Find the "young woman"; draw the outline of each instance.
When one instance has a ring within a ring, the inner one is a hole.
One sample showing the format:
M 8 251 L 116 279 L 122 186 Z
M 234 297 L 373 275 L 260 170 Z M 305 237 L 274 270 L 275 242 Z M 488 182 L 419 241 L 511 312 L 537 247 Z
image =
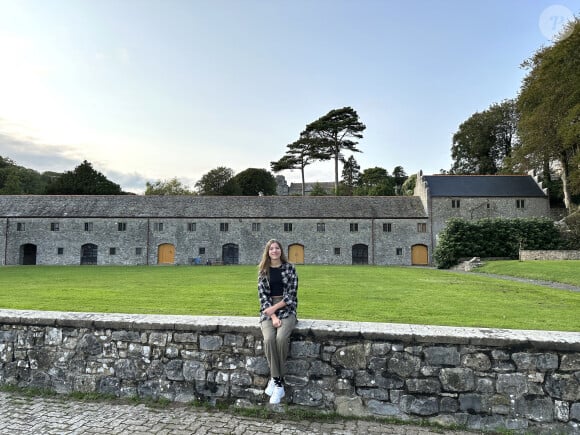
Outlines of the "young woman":
M 287 261 L 281 244 L 276 240 L 269 240 L 265 246 L 259 266 L 258 283 L 258 292 L 260 304 L 260 324 L 263 335 L 264 351 L 269 364 L 271 378 L 264 393 L 270 396 L 270 404 L 278 404 L 285 394 L 283 377 L 286 372 L 285 365 L 289 350 L 289 339 L 297 321 L 297 302 L 298 278 L 295 267 Z

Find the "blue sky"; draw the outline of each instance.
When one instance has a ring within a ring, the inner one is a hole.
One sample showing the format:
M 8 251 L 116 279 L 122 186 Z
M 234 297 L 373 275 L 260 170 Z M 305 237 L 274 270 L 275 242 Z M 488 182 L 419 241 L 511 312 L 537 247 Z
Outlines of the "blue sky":
M 378 166 L 391 171 L 396 166 L 403 166 L 407 173 L 436 173 L 451 166 L 452 136 L 464 120 L 494 103 L 516 97 L 525 72 L 519 65 L 539 48 L 549 44 L 563 21 L 580 12 L 580 0 L 562 1 L 520 0 L 406 0 L 291 0 L 204 0 L 0 0 L 0 155 L 37 170 L 69 171 L 85 160 L 130 192 L 143 192 L 146 181 L 176 177 L 190 187 L 206 173 L 219 166 L 231 167 L 236 173 L 251 167 L 268 169 L 271 161 L 278 160 L 307 124 L 335 108 L 353 106 L 367 127 L 355 158 L 363 169 Z M 334 175 L 332 163 L 316 163 L 306 168 L 306 181 L 333 181 Z M 284 172 L 288 182 L 300 182 L 300 171 Z

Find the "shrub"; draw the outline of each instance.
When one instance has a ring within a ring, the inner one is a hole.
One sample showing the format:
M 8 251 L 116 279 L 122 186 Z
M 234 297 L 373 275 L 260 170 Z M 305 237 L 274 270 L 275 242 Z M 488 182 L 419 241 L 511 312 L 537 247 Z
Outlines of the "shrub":
M 545 218 L 523 219 L 485 219 L 474 221 L 454 218 L 449 220 L 444 230 L 440 233 L 438 243 L 434 253 L 434 259 L 438 268 L 448 268 L 458 263 L 459 258 L 480 257 L 495 257 L 518 258 L 520 249 L 558 249 L 563 247 L 564 243 L 559 231 L 552 221 Z

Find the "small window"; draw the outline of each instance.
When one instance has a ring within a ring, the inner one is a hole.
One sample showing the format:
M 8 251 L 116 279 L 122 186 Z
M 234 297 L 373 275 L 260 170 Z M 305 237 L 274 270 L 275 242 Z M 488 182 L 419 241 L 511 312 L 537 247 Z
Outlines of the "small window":
M 317 223 L 317 232 L 325 232 L 325 223 Z
M 200 247 L 199 250 L 199 255 L 205 255 L 205 247 Z
M 135 255 L 140 256 L 141 256 L 143 252 L 143 248 L 142 247 L 139 247 L 135 248 Z
M 517 199 L 516 202 L 516 208 L 520 209 L 524 209 L 525 207 L 525 203 L 524 199 Z
M 396 255 L 400 256 L 401 255 L 403 254 L 403 249 L 401 248 L 396 248 Z
M 62 247 L 58 247 L 57 250 L 57 255 L 63 255 L 64 253 L 64 248 Z
M 284 231 L 287 232 L 291 232 L 293 231 L 293 227 L 292 223 L 284 223 Z
M 117 223 L 118 227 L 118 231 L 126 231 L 126 223 L 124 222 L 119 222 Z
M 23 223 L 19 222 L 18 224 L 17 222 L 17 231 L 25 231 L 25 223 Z
M 84 231 L 91 232 L 89 231 L 93 231 L 93 222 L 85 222 L 84 225 Z
M 261 229 L 261 224 L 259 223 L 252 223 L 252 231 L 260 231 Z
M 486 205 L 488 210 L 490 207 L 490 203 L 488 202 Z
M 222 223 L 224 222 L 220 223 L 220 231 L 224 232 L 228 232 L 229 230 L 229 223 Z
M 458 208 L 456 209 L 460 208 L 460 200 L 452 200 L 452 208 Z
M 350 223 L 350 232 L 358 232 L 358 223 Z
M 196 224 L 195 222 L 192 222 L 188 223 L 188 224 L 187 228 L 189 232 L 195 232 L 196 230 Z
M 55 222 L 51 223 L 51 231 L 59 231 L 59 224 L 58 222 Z
M 161 222 L 156 222 L 158 223 L 154 223 L 154 231 L 158 232 L 162 232 L 163 230 L 163 223 Z
M 417 231 L 421 233 L 426 233 L 427 231 L 427 224 L 425 223 L 418 223 L 417 226 Z
M 392 224 L 390 223 L 383 223 L 383 232 L 392 232 Z
M 109 254 L 112 255 L 116 255 L 116 248 L 114 247 L 110 247 L 109 250 Z
M 336 255 L 340 255 L 341 251 L 340 247 L 335 247 L 334 250 L 334 254 Z

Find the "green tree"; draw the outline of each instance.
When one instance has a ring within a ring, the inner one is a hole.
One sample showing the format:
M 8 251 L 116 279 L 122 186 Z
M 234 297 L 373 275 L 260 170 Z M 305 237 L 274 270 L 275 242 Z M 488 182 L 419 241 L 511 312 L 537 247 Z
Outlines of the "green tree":
M 325 159 L 325 154 L 318 151 L 317 142 L 312 138 L 306 132 L 302 132 L 299 139 L 292 143 L 287 145 L 287 150 L 285 155 L 279 160 L 271 163 L 271 168 L 273 172 L 277 173 L 283 170 L 299 169 L 301 173 L 302 185 L 302 196 L 305 196 L 305 167 L 317 160 Z
M 394 180 L 395 188 L 395 193 L 398 195 L 402 195 L 401 190 L 402 192 L 402 187 L 404 183 L 408 177 L 403 167 L 401 166 L 397 166 L 393 169 L 393 173 L 392 175 Z
M 367 128 L 359 119 L 357 112 L 350 107 L 342 107 L 344 108 L 332 110 L 322 117 L 306 126 L 305 133 L 309 135 L 312 139 L 316 140 L 318 150 L 322 151 L 325 156 L 322 160 L 327 160 L 334 159 L 335 173 L 335 193 L 338 193 L 339 183 L 339 161 L 342 155 L 342 150 L 348 150 L 352 152 L 362 152 L 355 146 L 359 143 L 356 140 L 363 138 L 362 132 Z
M 46 194 L 53 195 L 115 195 L 124 194 L 119 185 L 109 180 L 101 173 L 93 168 L 91 163 L 85 160 L 72 171 L 68 171 L 64 173 L 58 178 L 51 182 L 46 188 Z
M 366 196 L 395 196 L 395 185 L 394 178 L 389 176 L 388 172 L 386 169 L 378 167 L 365 169 L 360 176 L 358 185 L 355 191 L 355 195 Z
M 549 178 L 550 168 L 555 164 L 559 171 L 562 182 L 563 200 L 567 209 L 572 210 L 572 194 L 580 192 L 580 185 L 573 182 L 580 178 L 579 158 L 580 138 L 580 61 L 580 20 L 575 19 L 553 45 L 540 48 L 531 58 L 524 61 L 522 66 L 529 71 L 523 81 L 517 100 L 517 107 L 521 118 L 518 125 L 521 144 L 512 154 L 512 164 L 514 168 L 527 170 L 534 169 L 543 173 L 545 178 Z
M 355 188 L 358 184 L 360 175 L 360 166 L 352 154 L 348 159 L 343 159 L 342 182 L 342 187 L 341 191 L 345 191 L 347 196 L 351 196 L 353 193 Z
M 194 194 L 188 187 L 183 185 L 176 177 L 169 180 L 158 180 L 152 183 L 146 182 L 146 186 L 145 195 L 192 195 Z
M 17 165 L 15 162 L 8 158 L 4 158 L 0 156 L 0 194 L 8 195 L 21 194 L 43 194 L 47 184 L 47 180 L 41 174 L 34 170 Z
M 234 180 L 241 190 L 241 195 L 247 196 L 266 195 L 276 195 L 276 189 L 277 185 L 274 176 L 268 171 L 264 169 L 249 168 L 234 176 Z
M 400 195 L 407 196 L 414 196 L 414 192 L 417 180 L 417 174 L 412 174 L 405 180 L 401 187 Z
M 327 196 L 327 192 L 326 191 L 319 182 L 316 182 L 311 190 L 309 195 L 312 196 Z
M 482 112 L 477 112 L 459 126 L 458 130 L 453 136 L 453 144 L 451 150 L 453 163 L 450 173 L 455 174 L 497 174 L 503 167 L 504 159 L 510 156 L 513 147 L 517 145 L 517 116 L 515 100 L 506 100 L 499 104 L 493 104 L 486 110 Z
M 225 167 L 218 167 L 211 170 L 206 174 L 195 184 L 196 191 L 201 195 L 207 196 L 216 195 L 220 196 L 225 195 L 237 195 L 241 194 L 241 190 L 233 178 L 235 173 L 232 169 Z

